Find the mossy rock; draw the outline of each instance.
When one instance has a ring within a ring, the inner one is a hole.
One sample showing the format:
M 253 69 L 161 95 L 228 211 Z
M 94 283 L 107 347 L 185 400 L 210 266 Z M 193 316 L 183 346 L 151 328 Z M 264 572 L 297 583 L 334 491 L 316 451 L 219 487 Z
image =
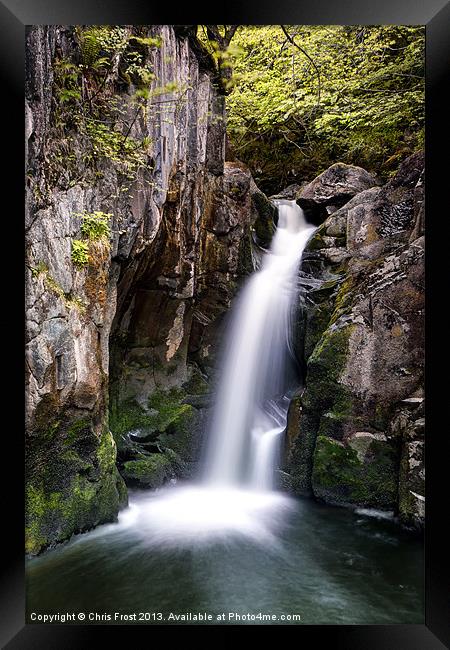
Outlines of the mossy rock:
M 173 388 L 168 391 L 159 390 L 154 392 L 149 398 L 148 403 L 151 410 L 156 412 L 152 420 L 152 426 L 158 431 L 163 432 L 167 431 L 170 426 L 175 427 L 182 424 L 185 418 L 191 416 L 193 409 L 191 405 L 184 403 L 186 392 L 182 389 Z
M 257 214 L 257 216 L 253 224 L 254 236 L 257 245 L 265 248 L 269 247 L 276 228 L 276 223 L 278 216 L 278 210 L 267 198 L 262 192 L 255 192 L 252 196 L 252 200 L 253 206 Z
M 109 419 L 109 425 L 119 449 L 122 444 L 122 435 L 136 429 L 147 426 L 152 420 L 141 406 L 134 400 L 127 400 L 111 408 Z
M 314 495 L 318 498 L 327 502 L 342 504 L 347 504 L 384 509 L 394 509 L 397 499 L 396 469 L 398 462 L 398 454 L 396 449 L 389 443 L 376 440 L 372 441 L 365 461 L 361 462 L 355 449 L 324 436 L 318 436 L 313 461 L 312 483 Z
M 169 480 L 175 476 L 173 465 L 174 458 L 169 454 L 152 454 L 142 459 L 128 461 L 123 464 L 122 475 L 129 484 L 154 489 L 160 487 Z
M 252 246 L 251 237 L 248 235 L 244 235 L 241 239 L 239 243 L 238 262 L 237 269 L 237 273 L 240 278 L 244 278 L 249 275 L 254 271 L 253 257 L 252 252 Z
M 307 251 L 315 251 L 325 249 L 326 245 L 323 238 L 324 231 L 323 228 L 321 232 L 316 231 L 309 241 L 306 248 Z
M 291 485 L 294 492 L 303 495 L 311 495 L 311 482 L 313 463 L 313 456 L 319 419 L 317 415 L 303 408 L 300 418 L 299 431 L 294 441 L 290 450 L 288 468 L 292 477 L 292 481 Z
M 386 431 L 392 419 L 395 408 L 394 404 L 383 402 L 379 402 L 374 404 L 372 409 L 373 413 L 371 420 L 372 425 L 378 430 L 382 431 Z
M 350 275 L 351 276 L 346 277 L 340 286 L 335 299 L 332 313 L 330 319 L 330 325 L 334 324 L 341 316 L 347 313 L 351 310 L 354 300 L 354 294 L 356 285 L 356 281 L 355 277 Z
M 33 460 L 27 468 L 26 513 L 26 553 L 35 554 L 46 548 L 69 538 L 72 534 L 88 530 L 101 523 L 115 520 L 119 509 L 127 504 L 127 494 L 125 485 L 115 466 L 116 448 L 110 432 L 105 428 L 99 439 L 89 426 L 88 420 L 81 419 L 65 427 L 57 426 L 58 434 L 55 438 L 55 427 L 51 425 L 52 439 L 48 431 L 43 434 L 38 442 L 34 441 L 34 452 L 29 454 Z
M 184 417 L 190 416 L 194 407 L 184 402 L 187 392 L 179 388 L 173 388 L 167 391 L 161 390 L 154 391 L 149 397 L 147 410 L 143 408 L 137 401 L 132 399 L 120 402 L 111 409 L 109 423 L 115 439 L 120 449 L 125 445 L 123 435 L 138 429 L 147 436 L 152 433 L 158 434 L 166 431 L 170 425 L 175 425 L 182 422 Z
M 189 403 L 190 397 L 200 398 L 210 388 L 200 372 L 194 368 L 190 379 L 183 387 L 154 391 L 148 398 L 148 409 L 144 410 L 137 402 L 125 404 L 118 408 L 110 421 L 116 432 L 119 450 L 120 471 L 128 484 L 150 487 L 158 487 L 174 476 L 185 478 L 191 474 L 198 460 L 202 417 L 203 410 L 198 410 Z M 165 461 L 170 460 L 170 465 Z
M 343 425 L 348 422 L 349 418 L 346 413 L 337 413 L 330 411 L 321 416 L 318 431 L 318 436 L 323 436 L 337 440 L 341 440 L 343 436 Z
M 315 347 L 326 329 L 330 319 L 332 309 L 327 301 L 309 307 L 306 313 L 304 339 L 304 353 L 306 360 L 310 357 Z
M 183 388 L 188 395 L 203 395 L 209 393 L 210 389 L 208 382 L 205 377 L 195 365 L 191 365 L 191 374 L 189 380 L 183 384 Z
M 199 434 L 198 429 L 201 424 L 201 413 L 191 406 L 190 410 L 184 413 L 183 417 L 178 419 L 170 425 L 164 433 L 160 434 L 158 439 L 162 448 L 171 450 L 184 462 L 195 462 L 198 460 L 199 448 Z
M 323 432 L 339 439 L 342 438 L 344 424 L 353 417 L 353 398 L 347 387 L 338 382 L 346 363 L 348 351 L 348 343 L 352 330 L 352 325 L 340 329 L 328 330 L 323 333 L 309 357 L 307 367 L 306 389 L 301 398 L 302 411 L 300 419 L 299 433 L 291 449 L 289 466 L 293 479 L 293 489 L 300 494 L 309 494 L 312 489 L 311 485 L 313 466 L 313 457 L 317 435 Z
M 343 417 L 352 413 L 352 396 L 346 387 L 338 381 L 347 363 L 349 340 L 355 325 L 348 325 L 340 329 L 327 330 L 317 344 L 308 360 L 307 390 L 303 401 L 310 408 L 321 414 L 331 411 Z

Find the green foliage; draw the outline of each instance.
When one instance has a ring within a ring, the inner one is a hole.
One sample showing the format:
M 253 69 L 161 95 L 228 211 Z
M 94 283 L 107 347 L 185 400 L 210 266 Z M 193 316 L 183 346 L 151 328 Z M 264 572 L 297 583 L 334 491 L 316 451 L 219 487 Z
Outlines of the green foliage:
M 197 33 L 197 37 L 202 46 L 209 54 L 211 63 L 217 71 L 220 82 L 220 89 L 226 94 L 230 93 L 236 82 L 236 78 L 233 73 L 235 59 L 239 57 L 243 52 L 240 46 L 236 42 L 231 40 L 234 36 L 238 27 L 237 25 L 201 25 Z
M 105 254 L 109 250 L 110 244 L 109 240 L 110 236 L 110 227 L 109 223 L 110 219 L 113 215 L 110 213 L 105 213 L 101 211 L 95 211 L 91 213 L 86 212 L 73 214 L 76 217 L 81 217 L 81 226 L 80 228 L 82 236 L 87 239 L 77 239 L 72 241 L 72 251 L 71 255 L 72 261 L 77 268 L 81 269 L 87 266 L 91 262 L 95 262 L 95 255 L 100 249 L 93 244 L 96 242 L 100 244 L 102 250 Z
M 79 71 L 78 66 L 66 59 L 56 60 L 54 67 L 54 79 L 57 99 L 59 103 L 63 104 L 63 103 L 81 99 L 81 94 L 79 86 Z
M 136 51 L 129 51 L 124 60 L 124 66 L 123 73 L 126 79 L 131 81 L 132 79 L 138 86 L 145 86 L 151 83 L 155 77 L 153 73 L 151 65 L 149 63 L 145 63 L 145 57 L 143 53 Z
M 96 240 L 105 239 L 109 240 L 110 234 L 109 220 L 113 215 L 110 213 L 104 213 L 100 211 L 96 211 L 92 213 L 78 213 L 74 216 L 81 216 L 82 220 L 81 227 L 81 233 L 91 240 Z
M 227 97 L 228 131 L 236 157 L 249 164 L 257 180 L 265 191 L 274 192 L 284 185 L 313 176 L 338 160 L 362 166 L 387 177 L 406 156 L 423 146 L 424 114 L 424 28 L 412 26 L 287 26 L 287 31 L 294 44 L 287 37 L 280 26 L 244 26 L 237 31 L 233 40 L 237 50 L 233 57 L 235 90 Z
M 88 242 L 80 240 L 73 240 L 72 245 L 71 259 L 75 266 L 81 269 L 88 265 L 89 261 L 89 256 L 88 251 L 89 247 Z
M 94 67 L 99 68 L 109 64 L 111 55 L 123 52 L 127 45 L 128 40 L 126 31 L 123 27 L 97 26 L 96 25 L 83 28 L 77 26 L 76 31 L 80 47 L 82 65 L 88 68 Z
M 147 101 L 153 96 L 150 89 L 155 77 L 150 56 L 151 49 L 161 46 L 161 39 L 148 36 L 148 29 L 105 26 L 75 27 L 74 33 L 78 46 L 70 57 L 58 58 L 54 64 L 52 132 L 50 137 L 45 172 L 47 189 L 57 186 L 68 188 L 77 184 L 88 185 L 102 177 L 104 160 L 112 163 L 119 174 L 119 181 L 136 181 L 140 170 L 147 166 L 150 141 L 149 137 L 135 138 L 132 134 L 134 125 L 148 120 L 151 108 Z M 120 84 L 132 84 L 135 90 L 132 95 L 134 114 L 130 116 L 129 108 L 117 89 L 118 76 Z M 155 95 L 178 90 L 174 83 L 154 88 Z M 121 184 L 122 191 L 127 191 L 130 185 L 126 182 Z
M 159 37 L 154 38 L 150 37 L 143 37 L 133 36 L 132 39 L 133 40 L 142 45 L 150 47 L 157 47 L 157 48 L 161 47 L 162 43 L 162 39 Z
M 94 119 L 86 118 L 84 125 L 86 134 L 88 135 L 92 146 L 92 152 L 94 159 L 99 159 L 104 158 L 116 164 L 117 168 L 127 177 L 131 180 L 134 179 L 138 171 L 145 163 L 147 156 L 146 150 L 149 144 L 148 138 L 141 141 L 134 140 L 130 135 L 125 135 L 119 131 L 111 129 L 110 126 Z

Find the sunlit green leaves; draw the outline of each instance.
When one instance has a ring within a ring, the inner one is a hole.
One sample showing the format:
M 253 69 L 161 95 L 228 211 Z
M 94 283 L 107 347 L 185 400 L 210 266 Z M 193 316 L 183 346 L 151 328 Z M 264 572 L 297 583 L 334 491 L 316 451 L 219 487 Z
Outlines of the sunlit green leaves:
M 81 233 L 92 240 L 98 240 L 104 238 L 109 239 L 110 233 L 110 229 L 109 224 L 110 220 L 113 215 L 110 213 L 104 213 L 100 211 L 95 211 L 92 213 L 83 212 L 74 216 L 80 216 L 82 220 L 81 225 Z
M 281 167 L 294 169 L 293 178 L 319 170 L 338 160 L 367 166 L 380 173 L 390 172 L 382 166 L 395 152 L 403 151 L 403 157 L 423 144 L 424 109 L 424 28 L 412 26 L 291 26 L 285 28 L 302 51 L 288 40 L 280 26 L 243 26 L 236 33 L 232 42 L 238 47 L 233 58 L 235 87 L 227 99 L 229 135 L 237 156 L 247 162 L 255 170 L 260 167 L 259 179 L 272 178 L 275 184 L 289 181 Z
M 89 264 L 89 247 L 88 242 L 81 240 L 73 240 L 72 245 L 71 258 L 73 263 L 77 268 L 81 269 Z

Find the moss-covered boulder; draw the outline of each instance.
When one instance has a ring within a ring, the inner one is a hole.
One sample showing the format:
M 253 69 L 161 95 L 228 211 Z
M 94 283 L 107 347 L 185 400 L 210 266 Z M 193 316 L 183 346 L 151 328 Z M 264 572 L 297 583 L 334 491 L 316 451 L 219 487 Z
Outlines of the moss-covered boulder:
M 316 439 L 318 422 L 315 414 L 299 407 L 298 416 L 298 423 L 292 422 L 296 424 L 297 434 L 295 438 L 290 444 L 288 459 L 288 468 L 292 478 L 291 483 L 293 491 L 298 494 L 308 496 L 312 494 L 312 483 L 311 479 L 312 473 L 314 448 Z
M 69 538 L 73 533 L 85 531 L 101 523 L 115 520 L 119 509 L 127 504 L 127 489 L 115 465 L 116 449 L 114 441 L 109 431 L 105 429 L 98 438 L 86 420 L 76 422 L 65 430 L 61 427 L 51 427 L 46 438 L 42 438 L 39 450 L 39 456 L 34 456 L 27 469 L 26 506 L 26 553 L 35 554 L 46 548 Z M 59 435 L 59 441 L 57 459 L 48 456 L 54 453 L 54 437 Z
M 168 390 L 156 390 L 148 396 L 147 401 L 140 404 L 135 397 L 115 404 L 111 409 L 110 418 L 110 427 L 119 447 L 119 452 L 127 442 L 127 434 L 134 432 L 143 438 L 154 434 L 155 441 L 159 434 L 165 432 L 172 424 L 176 429 L 177 425 L 182 425 L 184 418 L 192 415 L 193 409 L 192 405 L 185 403 L 186 393 L 182 388 L 172 388 Z
M 194 407 L 192 402 L 206 395 L 209 388 L 200 373 L 193 372 L 189 381 L 182 387 L 155 391 L 148 397 L 145 408 L 135 400 L 127 402 L 116 408 L 111 418 L 111 426 L 117 440 L 119 449 L 119 470 L 127 483 L 133 486 L 158 487 L 172 478 L 187 478 L 195 472 L 199 458 L 202 439 L 206 423 L 206 409 Z
M 327 330 L 315 347 L 307 362 L 306 388 L 300 399 L 301 409 L 298 426 L 298 434 L 291 444 L 289 465 L 293 478 L 292 482 L 295 490 L 302 494 L 309 494 L 312 488 L 311 483 L 315 442 L 318 435 L 329 435 L 336 439 L 341 439 L 343 435 L 344 425 L 352 415 L 352 399 L 348 390 L 339 380 L 345 366 L 349 338 L 353 327 L 349 326 L 341 329 Z
M 302 401 L 305 409 L 316 412 L 321 420 L 325 419 L 342 422 L 353 415 L 352 395 L 341 379 L 342 374 L 346 366 L 349 348 L 349 341 L 354 328 L 353 324 L 339 328 L 329 328 L 318 342 L 308 360 L 307 371 L 308 382 L 306 391 Z M 333 437 L 339 440 L 343 432 L 336 427 Z
M 385 440 L 381 440 L 374 437 L 365 445 L 363 456 L 353 445 L 340 442 L 325 436 L 318 436 L 315 448 L 312 477 L 313 492 L 315 497 L 330 503 L 358 505 L 390 510 L 394 510 L 397 502 L 397 489 L 396 470 L 398 462 L 398 454 L 396 448 Z
M 204 420 L 203 413 L 195 409 L 191 406 L 189 411 L 184 413 L 184 416 L 168 426 L 165 432 L 159 435 L 158 439 L 162 448 L 172 450 L 184 463 L 190 463 L 198 461 L 200 453 L 201 439 L 199 428 L 204 428 Z
M 122 475 L 127 482 L 131 485 L 154 489 L 158 488 L 175 476 L 173 461 L 168 454 L 161 453 L 155 453 L 142 458 L 124 462 L 122 471 Z
M 115 421 L 116 427 L 119 422 L 122 428 L 119 458 L 119 469 L 127 484 L 135 487 L 158 488 L 172 479 L 189 477 L 195 469 L 200 453 L 201 439 L 204 427 L 203 411 L 195 408 L 187 402 L 190 396 L 183 388 L 166 391 L 158 390 L 148 398 L 148 407 L 146 411 L 135 402 L 121 419 Z M 205 387 L 197 376 L 186 385 L 190 391 L 198 391 L 200 395 Z M 134 427 L 125 432 L 125 427 Z

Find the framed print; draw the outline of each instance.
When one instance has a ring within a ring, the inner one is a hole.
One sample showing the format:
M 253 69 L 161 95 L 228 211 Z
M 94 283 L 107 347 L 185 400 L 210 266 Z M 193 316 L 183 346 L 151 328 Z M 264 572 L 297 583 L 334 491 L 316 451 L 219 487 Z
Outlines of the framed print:
M 419 8 L 400 1 L 379 5 L 317 2 L 296 7 L 259 5 L 228 9 L 225 24 L 212 24 L 210 14 L 166 12 L 160 7 L 16 3 L 1 3 L 3 89 L 11 145 L 5 146 L 5 192 L 19 203 L 5 212 L 5 251 L 13 252 L 5 279 L 9 395 L 21 397 L 5 433 L 12 476 L 6 490 L 8 551 L 3 583 L 5 648 L 90 647 L 107 631 L 146 634 L 146 627 L 296 627 L 301 637 L 347 648 L 444 648 L 450 641 L 445 524 L 445 442 L 437 412 L 446 399 L 431 390 L 429 363 L 445 334 L 431 336 L 430 315 L 440 299 L 431 281 L 443 275 L 432 267 L 447 256 L 439 250 L 444 180 L 447 119 L 442 93 L 448 79 L 450 5 L 438 1 Z M 22 328 L 9 316 L 25 314 L 25 426 L 19 426 L 24 382 L 13 343 L 23 352 Z M 197 15 L 199 24 L 178 24 Z

